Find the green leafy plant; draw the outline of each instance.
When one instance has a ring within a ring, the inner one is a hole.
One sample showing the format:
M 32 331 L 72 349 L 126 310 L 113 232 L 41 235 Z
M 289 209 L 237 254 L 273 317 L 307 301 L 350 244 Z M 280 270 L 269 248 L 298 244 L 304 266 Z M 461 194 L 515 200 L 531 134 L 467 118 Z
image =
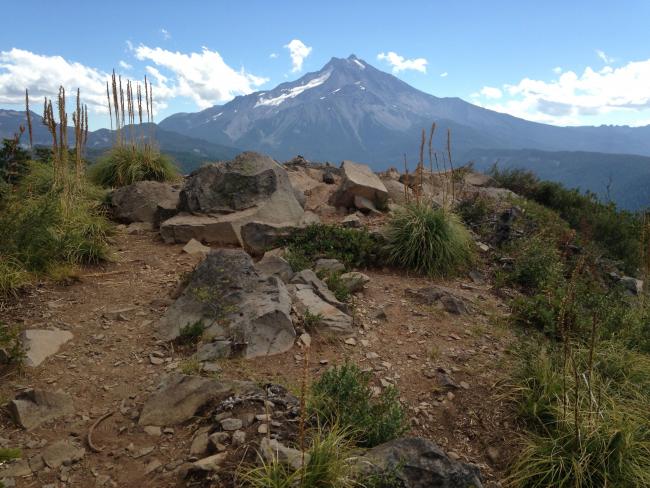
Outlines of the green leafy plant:
M 415 271 L 430 276 L 442 276 L 454 274 L 466 268 L 472 262 L 473 252 L 473 242 L 468 231 L 453 213 L 443 209 L 435 209 L 423 203 L 413 203 L 396 212 L 388 222 L 387 237 L 388 259 L 395 265 Z
M 382 253 L 381 240 L 379 236 L 370 233 L 364 229 L 350 229 L 335 225 L 313 224 L 305 228 L 294 231 L 282 244 L 286 246 L 288 250 L 286 258 L 294 269 L 310 267 L 316 259 L 324 257 L 338 259 L 348 267 L 370 267 L 381 263 Z
M 170 157 L 154 149 L 134 146 L 116 146 L 107 152 L 99 161 L 89 168 L 89 177 L 95 184 L 105 187 L 117 187 L 129 185 L 136 182 L 145 180 L 164 181 L 174 181 L 178 179 L 179 173 Z
M 322 314 L 314 314 L 309 310 L 305 310 L 302 319 L 303 324 L 306 330 L 313 330 L 317 329 L 323 319 Z
M 347 362 L 339 367 L 332 368 L 324 373 L 312 386 L 309 410 L 319 418 L 325 425 L 337 425 L 356 433 L 358 445 L 371 447 L 395 438 L 405 431 L 405 415 L 398 399 L 398 391 L 394 388 L 385 388 L 379 396 L 375 398 L 369 385 L 370 375 L 360 370 L 356 365 Z
M 545 238 L 539 234 L 523 241 L 519 240 L 513 246 L 516 250 L 514 265 L 512 270 L 509 274 L 509 281 L 518 285 L 529 291 L 539 291 L 555 285 L 562 277 L 564 269 L 560 254 L 555 243 L 551 238 Z
M 336 299 L 342 302 L 348 301 L 351 295 L 350 291 L 345 283 L 341 278 L 341 272 L 331 272 L 323 274 L 325 276 L 320 276 L 325 282 L 330 290 L 335 295 Z
M 189 323 L 181 327 L 177 341 L 182 344 L 194 344 L 198 343 L 202 336 L 205 329 L 202 320 L 199 320 L 192 323 Z

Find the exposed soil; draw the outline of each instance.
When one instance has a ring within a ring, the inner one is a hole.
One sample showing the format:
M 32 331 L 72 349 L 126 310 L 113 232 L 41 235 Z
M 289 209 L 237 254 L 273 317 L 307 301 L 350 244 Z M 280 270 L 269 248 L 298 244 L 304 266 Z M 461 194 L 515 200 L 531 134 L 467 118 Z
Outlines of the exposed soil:
M 53 421 L 28 433 L 18 428 L 3 414 L 0 423 L 0 444 L 23 448 L 26 459 L 32 457 L 50 442 L 74 436 L 85 446 L 89 426 L 106 413 L 115 412 L 98 426 L 93 436 L 94 445 L 104 448 L 100 453 L 87 452 L 82 462 L 56 471 L 45 468 L 15 481 L 18 487 L 63 486 L 85 487 L 100 486 L 139 487 L 187 486 L 174 470 L 188 458 L 191 439 L 201 420 L 164 430 L 161 436 L 149 435 L 136 423 L 140 407 L 166 372 L 181 369 L 190 351 L 156 341 L 153 334 L 156 320 L 162 315 L 182 275 L 191 270 L 201 257 L 184 254 L 180 245 L 164 245 L 155 233 L 116 236 L 115 261 L 100 268 L 83 268 L 79 281 L 69 285 L 42 284 L 19 299 L 3 305 L 0 320 L 30 328 L 56 327 L 71 331 L 75 337 L 39 367 L 2 376 L 0 395 L 4 404 L 23 388 L 34 387 L 65 391 L 74 398 L 76 415 L 72 421 Z M 507 351 L 515 336 L 498 318 L 507 310 L 487 285 L 474 284 L 467 278 L 443 283 L 473 304 L 474 311 L 466 315 L 452 315 L 436 307 L 418 305 L 404 293 L 406 288 L 424 287 L 431 281 L 388 270 L 367 270 L 371 280 L 365 291 L 354 298 L 354 313 L 358 331 L 355 345 L 314 336 L 308 360 L 310 381 L 330 366 L 348 359 L 374 372 L 377 387 L 390 383 L 399 388 L 411 422 L 411 433 L 434 440 L 453 456 L 479 465 L 488 486 L 498 486 L 512 443 L 511 417 L 499 394 L 498 384 L 508 374 L 511 358 Z M 222 377 L 279 383 L 294 392 L 299 389 L 305 352 L 297 344 L 289 353 L 251 360 L 224 360 Z M 452 389 L 442 387 L 435 371 L 442 366 L 460 387 Z

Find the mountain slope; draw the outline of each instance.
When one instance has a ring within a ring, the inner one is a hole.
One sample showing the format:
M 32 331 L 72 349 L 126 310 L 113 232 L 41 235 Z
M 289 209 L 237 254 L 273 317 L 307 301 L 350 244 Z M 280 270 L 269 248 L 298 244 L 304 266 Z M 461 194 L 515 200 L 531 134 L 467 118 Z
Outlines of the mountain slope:
M 146 139 L 153 138 L 162 150 L 173 157 L 183 172 L 189 172 L 198 167 L 204 162 L 231 159 L 241 151 L 236 148 L 213 143 L 163 129 L 155 124 L 143 124 L 142 129 L 134 126 L 134 133 L 136 137 L 142 136 Z M 113 145 L 116 137 L 115 131 L 105 129 L 89 132 L 87 147 L 89 159 L 94 159 Z M 17 132 L 20 125 L 26 126 L 26 117 L 24 111 L 4 110 L 0 109 L 0 139 L 12 137 Z M 50 134 L 42 123 L 42 117 L 32 112 L 33 141 L 35 145 L 50 145 L 52 141 Z M 20 141 L 24 144 L 28 144 L 28 136 L 26 132 Z M 131 127 L 126 127 L 126 133 L 130 135 Z M 69 129 L 69 134 L 74 134 L 73 130 Z
M 416 89 L 392 75 L 381 71 L 352 55 L 346 59 L 334 58 L 319 71 L 307 74 L 294 82 L 284 83 L 271 90 L 238 97 L 225 105 L 217 106 L 192 114 L 184 113 L 172 115 L 159 124 L 162 128 L 217 143 L 260 150 L 283 160 L 299 153 L 311 159 L 335 161 L 352 158 L 369 163 L 377 169 L 401 163 L 404 151 L 413 156 L 417 153 L 421 130 L 436 122 L 440 129 L 451 129 L 455 159 L 463 160 L 471 149 L 479 148 L 561 150 L 573 150 L 650 155 L 650 127 L 559 127 L 532 122 L 475 106 L 458 98 L 439 98 Z M 445 147 L 445 130 L 437 130 L 437 148 Z

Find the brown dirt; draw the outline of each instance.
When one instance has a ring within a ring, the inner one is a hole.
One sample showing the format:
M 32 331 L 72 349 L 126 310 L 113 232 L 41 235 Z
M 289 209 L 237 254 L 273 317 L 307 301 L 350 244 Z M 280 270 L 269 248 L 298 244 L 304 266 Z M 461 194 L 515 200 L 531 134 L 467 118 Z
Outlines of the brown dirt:
M 117 235 L 115 261 L 103 267 L 82 270 L 80 281 L 69 285 L 43 284 L 0 309 L 0 320 L 30 328 L 56 327 L 72 331 L 75 338 L 39 367 L 1 377 L 0 396 L 5 402 L 23 388 L 34 387 L 65 391 L 75 399 L 76 417 L 69 421 L 56 421 L 26 433 L 16 427 L 5 414 L 0 421 L 0 438 L 8 439 L 8 445 L 22 447 L 27 458 L 36 455 L 46 443 L 74 436 L 84 445 L 86 433 L 95 420 L 107 412 L 116 412 L 99 426 L 94 436 L 95 444 L 104 448 L 100 454 L 87 451 L 84 460 L 62 472 L 41 470 L 33 476 L 16 479 L 18 487 L 36 487 L 65 480 L 67 486 L 169 487 L 186 485 L 172 471 L 188 457 L 190 439 L 198 423 L 179 426 L 157 438 L 144 433 L 135 420 L 142 404 L 166 372 L 181 367 L 187 354 L 153 338 L 155 322 L 163 313 L 182 274 L 190 271 L 200 258 L 183 254 L 179 245 L 164 245 L 154 233 L 142 235 Z M 497 486 L 511 445 L 511 419 L 495 387 L 509 370 L 508 346 L 514 341 L 512 332 L 498 320 L 505 308 L 486 286 L 473 285 L 467 279 L 443 282 L 475 305 L 476 313 L 454 317 L 439 308 L 417 305 L 403 293 L 405 289 L 428 285 L 429 280 L 387 270 L 366 272 L 372 279 L 366 290 L 354 298 L 355 319 L 358 326 L 357 345 L 314 337 L 309 357 L 309 376 L 312 380 L 328 367 L 348 359 L 374 372 L 377 387 L 383 380 L 398 387 L 410 418 L 412 433 L 431 439 L 448 451 L 480 466 L 488 486 Z M 291 352 L 262 359 L 222 361 L 223 377 L 281 383 L 294 392 L 300 385 L 303 351 L 297 345 Z M 443 366 L 462 387 L 450 392 L 440 387 L 434 371 Z M 150 354 L 159 352 L 166 359 L 163 365 L 151 365 Z M 156 459 L 163 467 L 147 475 L 146 467 Z M 127 308 L 120 318 L 107 318 L 107 312 Z M 496 461 L 487 457 L 488 448 L 496 450 Z M 373 318 L 380 309 L 385 311 L 386 319 Z M 379 356 L 368 360 L 369 351 Z

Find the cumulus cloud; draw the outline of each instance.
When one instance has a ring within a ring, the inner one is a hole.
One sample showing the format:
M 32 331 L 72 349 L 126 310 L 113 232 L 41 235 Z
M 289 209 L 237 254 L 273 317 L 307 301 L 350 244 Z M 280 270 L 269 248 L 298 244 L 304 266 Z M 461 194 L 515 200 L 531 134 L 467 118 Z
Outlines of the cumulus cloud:
M 597 55 L 603 62 L 604 63 L 608 65 L 614 63 L 615 59 L 607 55 L 604 51 L 600 50 L 596 50 Z
M 96 111 L 106 111 L 106 82 L 109 78 L 108 74 L 97 69 L 75 62 L 69 61 L 60 56 L 49 56 L 36 54 L 26 50 L 14 48 L 8 51 L 0 51 L 0 103 L 24 105 L 25 88 L 29 89 L 31 100 L 42 100 L 44 96 L 51 97 L 56 96 L 60 85 L 64 86 L 69 94 L 73 94 L 79 87 L 84 102 Z
M 444 71 L 446 72 L 442 72 L 440 75 L 440 77 L 444 77 L 443 78 L 448 76 L 448 72 Z
M 555 67 L 554 67 L 552 71 L 556 74 L 561 74 L 563 70 L 562 69 L 561 67 L 557 66 Z
M 391 51 L 387 53 L 383 52 L 377 55 L 377 59 L 380 60 L 385 61 L 392 66 L 392 71 L 396 74 L 402 71 L 409 70 L 420 71 L 418 72 L 426 73 L 426 68 L 428 61 L 424 58 L 407 59 Z
M 480 94 L 487 98 L 492 99 L 498 99 L 502 97 L 502 92 L 499 88 L 487 86 L 486 86 L 481 89 Z
M 498 103 L 485 103 L 485 107 L 517 116 L 543 122 L 571 125 L 583 123 L 591 117 L 620 111 L 639 116 L 644 112 L 647 117 L 650 111 L 650 59 L 642 61 L 631 62 L 618 68 L 606 66 L 598 71 L 588 67 L 580 74 L 573 71 L 565 71 L 555 80 L 547 81 L 524 78 L 516 84 L 503 85 L 503 90 L 508 96 Z M 491 88 L 486 86 L 481 92 L 485 96 L 484 90 Z
M 312 47 L 306 46 L 302 41 L 297 39 L 292 39 L 287 45 L 283 46 L 289 50 L 289 51 L 292 62 L 292 72 L 300 72 L 305 58 L 309 56 L 312 50 Z
M 243 68 L 235 70 L 226 63 L 218 52 L 212 51 L 204 46 L 201 52 L 184 53 L 169 51 L 159 47 L 153 48 L 143 45 L 134 48 L 135 57 L 142 61 L 151 61 L 156 67 L 147 68 L 157 81 L 164 94 L 170 96 L 181 96 L 190 98 L 201 108 L 208 108 L 216 103 L 225 101 L 239 95 L 251 93 L 255 88 L 267 82 L 268 78 L 260 77 L 246 72 Z M 172 76 L 173 80 L 163 75 L 159 69 L 167 70 Z

